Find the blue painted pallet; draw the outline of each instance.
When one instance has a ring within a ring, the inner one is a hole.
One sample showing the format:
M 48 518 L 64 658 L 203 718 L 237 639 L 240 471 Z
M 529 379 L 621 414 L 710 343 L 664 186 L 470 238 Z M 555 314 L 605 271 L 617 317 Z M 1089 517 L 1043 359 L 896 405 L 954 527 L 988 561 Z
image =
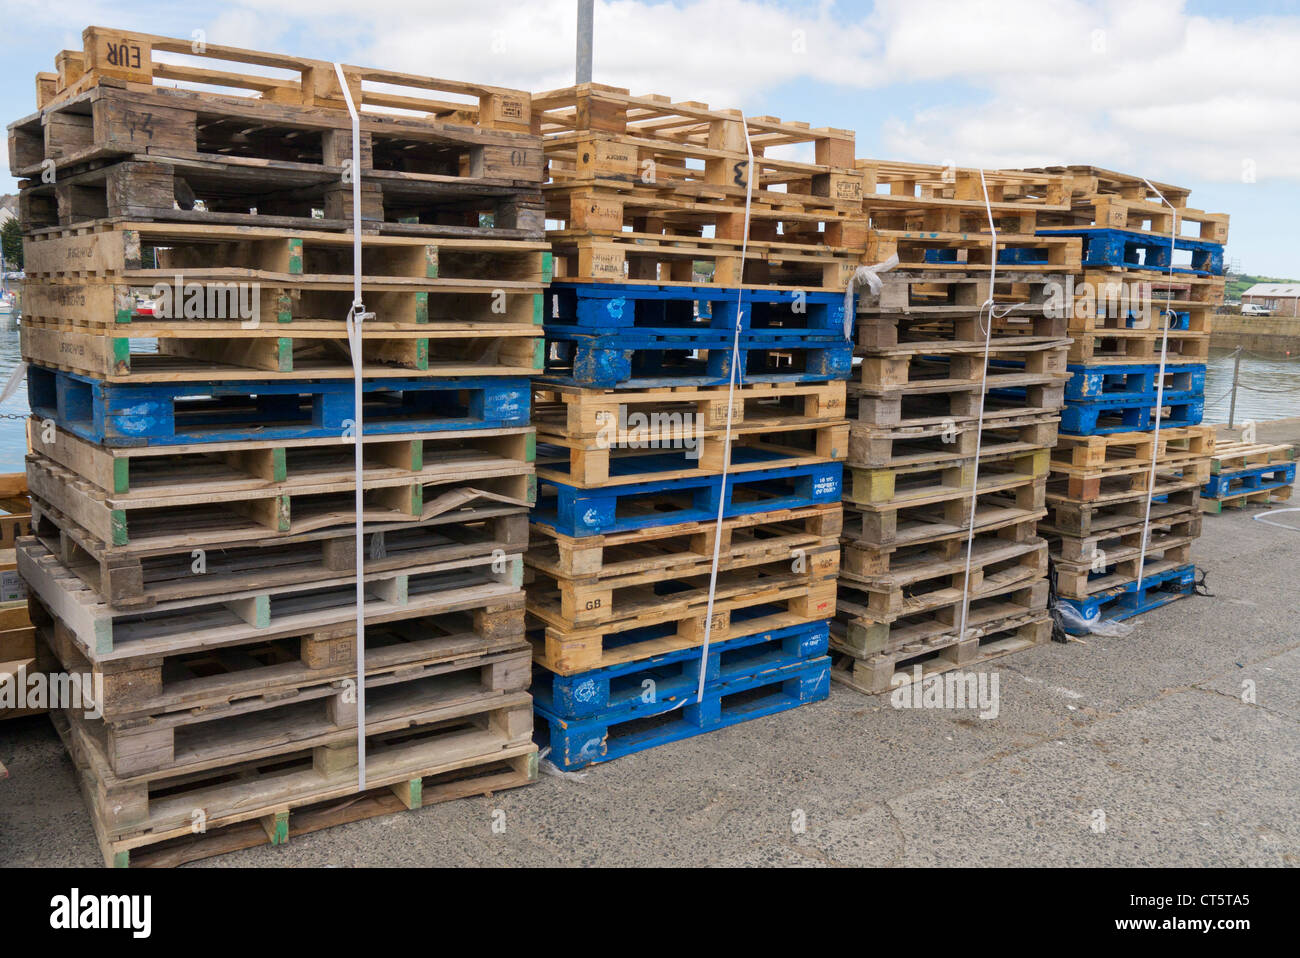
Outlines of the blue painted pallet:
M 596 333 L 635 329 L 663 334 L 734 330 L 739 312 L 742 331 L 761 332 L 792 339 L 809 334 L 843 336 L 844 294 L 822 291 L 798 291 L 700 286 L 556 282 L 547 291 L 546 326 L 578 332 Z
M 1153 398 L 1131 402 L 1067 402 L 1062 411 L 1060 432 L 1071 435 L 1097 435 L 1154 429 L 1156 409 Z M 1203 421 L 1204 403 L 1202 398 L 1166 399 L 1165 406 L 1169 411 L 1161 418 L 1161 428 L 1199 425 Z
M 574 537 L 595 535 L 688 522 L 714 520 L 722 497 L 724 518 L 842 500 L 842 465 L 836 462 L 742 472 L 726 477 L 724 498 L 722 475 L 664 480 L 593 489 L 583 489 L 550 480 L 539 480 L 537 503 L 530 520 Z
M 28 366 L 28 398 L 33 413 L 90 442 L 116 447 L 339 437 L 354 418 L 354 386 L 350 380 L 151 384 L 108 383 L 73 373 Z M 368 380 L 363 385 L 364 432 L 368 435 L 447 431 L 525 426 L 529 424 L 531 395 L 529 379 L 477 378 L 424 378 Z
M 616 712 L 568 720 L 535 703 L 536 741 L 552 749 L 547 758 L 563 769 L 574 769 L 610 760 L 828 698 L 831 661 L 826 654 L 811 658 L 779 656 L 759 656 L 751 663 L 740 665 L 706 688 L 698 703 L 693 690 L 669 703 L 661 701 L 656 712 Z
M 1111 266 L 1168 271 L 1171 260 L 1170 239 L 1138 231 L 1103 228 L 1038 229 L 1036 236 L 1079 236 L 1083 241 L 1082 266 Z M 1174 237 L 1174 249 L 1191 253 L 1191 267 L 1174 267 L 1173 272 L 1200 275 L 1222 275 L 1224 271 L 1224 244 L 1185 237 Z M 1020 250 L 1007 250 L 1006 253 L 1017 254 Z
M 1137 590 L 1137 580 L 1113 589 L 1101 595 L 1084 599 L 1058 598 L 1059 602 L 1070 605 L 1084 620 L 1091 623 L 1103 619 L 1126 619 L 1162 606 L 1195 591 L 1195 566 L 1190 564 L 1145 577 L 1140 595 Z M 1066 631 L 1076 635 L 1086 634 L 1086 630 L 1067 626 Z
M 1203 488 L 1202 495 L 1211 498 L 1221 498 L 1226 496 L 1252 492 L 1261 492 L 1294 484 L 1298 464 L 1293 462 L 1261 466 L 1212 475 Z
M 726 385 L 731 379 L 733 334 L 724 331 L 663 335 L 641 329 L 597 335 L 546 328 L 546 363 L 542 381 L 593 388 L 646 388 L 662 386 Z M 766 331 L 740 335 L 737 383 L 822 381 L 847 378 L 852 368 L 852 346 L 841 335 L 820 337 L 803 333 L 796 341 L 788 342 Z M 707 350 L 704 358 L 695 354 Z
M 1067 369 L 1072 375 L 1065 388 L 1065 399 L 1072 401 L 1154 401 L 1157 391 L 1158 364 L 1111 365 L 1094 366 L 1070 364 Z M 1206 376 L 1206 365 L 1166 365 L 1165 372 L 1167 381 L 1164 393 L 1165 400 L 1203 398 Z
M 531 692 L 536 705 L 564 719 L 649 715 L 696 695 L 702 647 L 667 652 L 648 659 L 562 676 L 536 665 Z M 758 667 L 809 659 L 828 654 L 829 623 L 818 621 L 711 643 L 705 668 L 706 689 L 732 677 L 752 672 Z M 674 635 L 676 623 L 667 623 L 636 630 L 636 643 Z M 745 618 L 760 617 L 762 610 L 743 609 L 732 612 L 733 628 L 743 628 Z

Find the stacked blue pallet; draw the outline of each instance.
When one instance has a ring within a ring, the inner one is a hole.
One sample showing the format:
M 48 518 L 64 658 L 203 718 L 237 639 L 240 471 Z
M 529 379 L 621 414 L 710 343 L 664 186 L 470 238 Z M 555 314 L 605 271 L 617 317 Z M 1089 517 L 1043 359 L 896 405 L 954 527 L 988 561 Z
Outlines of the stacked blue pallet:
M 554 283 L 545 309 L 546 369 L 535 385 L 538 485 L 527 564 L 529 632 L 534 648 L 534 697 L 538 740 L 561 769 L 582 767 L 826 698 L 829 693 L 828 622 L 834 611 L 841 514 L 842 466 L 848 435 L 844 398 L 853 349 L 845 334 L 843 292 L 660 283 Z M 707 616 L 715 545 L 718 569 Z
M 1210 313 L 1223 292 L 1223 242 L 1161 233 L 1167 218 L 1156 205 L 1151 230 L 1104 227 L 1053 227 L 1040 234 L 1078 236 L 1083 242 L 1083 291 L 1096 296 L 1096 313 L 1071 319 L 1073 345 L 1061 424 L 1062 446 L 1072 451 L 1059 456 L 1053 472 L 1064 473 L 1049 496 L 1055 533 L 1082 540 L 1057 547 L 1057 582 L 1062 600 L 1085 620 L 1129 618 L 1194 591 L 1194 566 L 1190 562 L 1190 543 L 1200 532 L 1198 503 L 1184 501 L 1208 475 L 1214 430 L 1195 429 L 1203 420 Z M 1148 473 L 1154 449 L 1148 437 L 1159 420 L 1161 436 L 1156 446 L 1157 474 L 1151 509 L 1154 524 L 1147 524 Z M 1113 199 L 1097 199 L 1097 221 L 1123 222 L 1124 202 Z M 1227 226 L 1206 215 L 1205 231 L 1222 240 Z M 1070 437 L 1098 437 L 1084 466 L 1084 440 Z

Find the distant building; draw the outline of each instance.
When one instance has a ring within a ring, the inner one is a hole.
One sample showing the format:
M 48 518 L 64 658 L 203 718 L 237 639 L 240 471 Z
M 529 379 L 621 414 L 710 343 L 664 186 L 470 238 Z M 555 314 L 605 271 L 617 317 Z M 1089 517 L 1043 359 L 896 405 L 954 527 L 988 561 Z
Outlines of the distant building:
M 1300 316 L 1300 283 L 1260 283 L 1252 286 L 1243 293 L 1241 298 L 1242 304 L 1256 304 L 1264 306 L 1273 311 L 1274 315 L 1285 316 Z
M 6 194 L 0 196 L 0 227 L 9 220 L 16 218 L 18 210 L 18 196 Z

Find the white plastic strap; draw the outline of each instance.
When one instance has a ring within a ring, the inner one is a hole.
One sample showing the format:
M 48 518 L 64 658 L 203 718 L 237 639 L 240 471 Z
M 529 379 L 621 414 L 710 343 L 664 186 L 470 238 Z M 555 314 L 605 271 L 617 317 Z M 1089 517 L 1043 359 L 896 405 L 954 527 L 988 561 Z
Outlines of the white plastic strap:
M 366 786 L 365 673 L 365 609 L 363 487 L 363 379 L 362 324 L 367 317 L 362 300 L 362 266 L 359 116 L 341 65 L 336 62 L 334 67 L 351 118 L 352 134 L 351 168 L 353 196 L 353 302 L 347 316 L 347 333 L 353 370 L 354 390 L 354 442 L 355 518 L 354 523 L 356 578 L 355 600 L 356 687 L 358 790 L 363 791 Z
M 1150 466 L 1139 557 L 1139 568 L 1134 599 L 1135 609 L 1141 602 L 1146 554 L 1149 538 L 1150 514 L 1156 478 L 1162 417 L 1163 393 L 1167 356 L 1168 333 L 1173 319 L 1171 306 L 1173 293 L 1172 287 L 1176 241 L 1178 233 L 1178 211 L 1149 180 L 1143 179 L 1146 184 L 1173 213 L 1170 238 L 1170 251 L 1168 272 L 1169 282 L 1166 288 L 1166 308 L 1162 317 L 1164 321 L 1157 384 L 1157 390 L 1151 462 Z
M 28 365 L 25 361 L 19 361 L 14 367 L 2 390 L 0 390 L 0 405 L 7 401 L 25 379 Z
M 980 308 L 981 317 L 987 311 L 987 320 L 980 385 L 975 456 L 970 501 L 970 515 L 967 539 L 962 603 L 958 634 L 958 641 L 965 640 L 970 598 L 969 587 L 975 530 L 979 472 L 988 371 L 991 343 L 991 333 L 994 316 L 994 293 L 996 285 L 996 266 L 998 251 L 998 233 L 992 213 L 984 175 L 981 167 L 980 172 L 981 183 L 992 239 L 992 248 L 990 260 L 989 296 Z
M 715 528 L 715 537 L 710 574 L 704 636 L 701 652 L 696 701 L 701 702 L 703 698 L 712 626 L 728 478 L 731 461 L 730 443 L 733 417 L 733 403 L 740 359 L 739 340 L 743 323 L 743 279 L 749 233 L 754 172 L 754 156 L 746 119 L 742 111 L 740 122 L 745 133 L 746 149 L 748 158 L 744 220 L 739 277 L 741 281 L 737 289 L 737 310 L 733 335 L 726 420 L 723 445 L 723 464 Z
M 884 285 L 877 274 L 891 270 L 899 265 L 899 258 L 895 252 L 889 259 L 871 266 L 859 266 L 850 279 L 845 289 L 843 330 L 846 339 L 852 339 L 854 317 L 853 312 L 853 293 L 865 283 L 873 295 L 878 295 Z

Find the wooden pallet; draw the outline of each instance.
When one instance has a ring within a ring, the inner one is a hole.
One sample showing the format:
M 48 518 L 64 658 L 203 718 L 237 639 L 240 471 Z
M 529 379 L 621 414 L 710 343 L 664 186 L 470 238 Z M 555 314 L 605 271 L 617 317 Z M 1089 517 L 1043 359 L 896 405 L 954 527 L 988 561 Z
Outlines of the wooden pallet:
M 1246 491 L 1217 498 L 1201 498 L 1200 507 L 1203 512 L 1220 515 L 1224 509 L 1243 509 L 1251 505 L 1264 505 L 1287 501 L 1292 497 L 1293 486 L 1287 485 L 1264 490 Z
M 212 489 L 203 489 L 203 481 L 175 491 L 165 484 L 124 495 L 111 494 L 59 463 L 34 452 L 27 460 L 34 504 L 70 519 L 87 534 L 80 546 L 93 554 L 141 552 L 155 554 L 279 538 L 353 524 L 355 515 L 355 479 L 351 452 L 341 446 L 309 447 L 302 459 L 307 468 L 299 475 L 276 481 L 251 482 L 220 467 L 205 469 L 203 478 L 212 481 Z M 476 449 L 472 440 L 432 444 L 429 448 L 444 458 L 416 467 L 377 466 L 371 476 L 363 476 L 363 517 L 367 523 L 413 522 L 432 517 L 475 498 L 529 506 L 536 500 L 536 479 L 529 459 L 531 435 L 526 430 L 514 436 L 507 434 L 497 453 L 490 443 Z M 157 471 L 167 476 L 166 458 Z
M 53 721 L 72 757 L 106 865 L 177 865 L 260 844 L 285 845 L 293 835 L 402 810 L 414 810 L 433 803 L 525 785 L 537 779 L 537 747 L 530 742 L 532 725 L 528 696 L 524 692 L 516 703 L 431 721 L 411 729 L 371 735 L 367 738 L 366 791 L 358 792 L 356 743 L 324 747 L 216 770 L 208 775 L 142 784 L 123 783 L 113 775 L 98 744 L 57 714 Z
M 936 231 L 873 228 L 868 231 L 865 262 L 882 262 L 897 254 L 902 268 L 909 271 L 950 271 L 954 269 L 988 269 L 994 254 L 994 237 L 986 232 Z M 1081 264 L 1081 243 L 1074 237 L 1011 233 L 997 235 L 996 242 L 999 258 L 996 269 L 1007 272 L 1077 271 Z M 1014 253 L 1018 257 L 1010 261 L 1005 259 L 1006 253 Z
M 355 542 L 353 529 L 339 526 L 282 538 L 265 537 L 201 549 L 123 552 L 102 547 L 70 518 L 44 505 L 37 512 L 35 535 L 90 589 L 116 609 L 148 609 L 161 602 L 176 602 L 243 592 L 250 588 L 299 585 L 332 578 L 355 571 Z M 528 542 L 526 509 L 512 504 L 470 500 L 463 507 L 450 509 L 419 522 L 368 524 L 364 547 L 367 569 L 381 573 L 443 560 L 486 554 L 497 548 L 507 553 L 520 551 Z
M 629 619 L 643 625 L 678 619 L 703 609 L 708 604 L 712 556 L 670 568 L 602 574 L 578 578 L 559 576 L 540 566 L 530 566 L 528 612 L 556 629 L 573 631 L 595 627 L 628 628 Z M 719 558 L 715 597 L 723 599 L 723 608 L 730 608 L 726 600 L 742 596 L 747 585 L 760 592 L 773 587 L 784 590 L 789 583 L 815 584 L 835 577 L 839 569 L 839 541 L 829 537 L 792 548 L 784 546 L 762 551 L 750 550 Z
M 1073 283 L 1073 273 L 1042 270 L 998 274 L 992 287 L 987 269 L 955 269 L 950 264 L 948 269 L 896 269 L 880 274 L 881 288 L 877 294 L 866 287 L 858 292 L 856 306 L 858 317 L 858 345 L 868 349 L 884 348 L 908 341 L 941 344 L 951 342 L 982 346 L 987 332 L 993 337 L 1035 337 L 1060 338 L 1066 335 L 1068 320 L 1066 309 L 1053 307 Z M 991 331 L 985 305 L 990 298 L 1001 307 L 993 319 Z
M 881 228 L 892 230 L 925 230 L 941 232 L 980 232 L 988 229 L 988 216 L 991 211 L 1001 233 L 1032 235 L 1040 214 L 1069 212 L 1069 196 L 1066 176 L 1025 170 L 989 170 L 872 159 L 857 159 L 856 166 L 865 176 L 863 208 Z
M 1151 536 L 1181 537 L 1191 540 L 1199 537 L 1202 526 L 1201 512 L 1192 508 L 1153 502 L 1151 520 L 1146 526 L 1140 518 L 1124 525 L 1081 536 L 1058 534 L 1050 524 L 1043 524 L 1040 529 L 1049 540 L 1054 562 L 1066 566 L 1091 568 L 1099 559 L 1111 556 L 1113 552 L 1139 547 L 1145 526 Z
M 868 390 L 879 391 L 900 390 L 933 382 L 978 383 L 986 378 L 988 389 L 1014 388 L 1025 384 L 1025 379 L 1032 383 L 1041 382 L 1043 377 L 1067 378 L 1066 355 L 1070 341 L 1064 338 L 1046 341 L 1038 338 L 1008 338 L 993 341 L 987 354 L 988 364 L 986 371 L 984 347 L 962 343 L 950 344 L 905 344 L 867 349 L 859 348 L 856 353 L 863 357 L 858 369 L 857 381 Z
M 530 609 L 544 612 L 547 618 L 529 616 L 535 662 L 561 676 L 641 660 L 663 653 L 701 646 L 705 637 L 708 584 L 706 575 L 689 585 L 688 599 L 667 604 L 653 603 L 634 617 L 603 624 L 564 628 L 560 601 L 535 587 L 530 589 Z M 810 567 L 801 572 L 791 572 L 792 558 L 783 563 L 783 570 L 765 570 L 758 576 L 752 568 L 719 575 L 709 641 L 718 641 L 830 618 L 834 609 L 834 567 L 829 578 L 814 578 Z
M 1048 548 L 1046 540 L 1034 537 L 1021 541 L 1013 541 L 993 536 L 983 536 L 971 543 L 970 569 L 968 574 L 966 550 L 940 547 L 933 552 L 892 559 L 890 571 L 881 575 L 861 576 L 845 571 L 840 576 L 836 616 L 849 623 L 849 633 L 879 624 L 888 624 L 907 615 L 949 607 L 968 589 L 972 598 L 1000 594 L 1046 576 L 1048 567 Z
M 921 629 L 900 648 L 863 658 L 836 646 L 836 631 L 832 631 L 832 679 L 867 694 L 879 694 L 953 669 L 973 667 L 1001 656 L 1045 644 L 1051 638 L 1052 622 L 1043 610 L 1024 612 L 1008 603 L 999 603 L 986 609 L 973 607 L 968 620 L 968 638 L 958 641 L 954 626 L 945 631 L 937 625 Z M 1046 590 L 1044 581 L 1043 597 L 1045 602 Z
M 179 81 L 236 91 L 251 102 L 298 105 L 331 113 L 336 122 L 347 115 L 347 102 L 333 62 L 193 41 L 93 26 L 83 30 L 83 51 L 63 50 L 56 58 L 56 73 L 37 74 L 37 106 L 41 109 L 113 80 L 124 81 L 128 89 L 150 88 L 152 93 L 164 83 Z M 440 119 L 485 130 L 515 130 L 528 133 L 531 119 L 527 92 L 343 64 L 342 69 L 353 102 L 363 115 L 419 114 L 424 121 Z M 281 70 L 281 77 L 230 70 L 231 63 Z M 154 52 L 167 54 L 164 59 L 155 59 Z M 427 93 L 440 93 L 443 98 L 427 97 Z M 459 97 L 462 102 L 451 102 L 446 96 Z M 217 94 L 201 94 L 213 98 L 224 98 Z
M 1051 472 L 1055 475 L 1064 475 L 1068 481 L 1067 496 L 1079 500 L 1091 500 L 1103 495 L 1103 483 L 1109 492 L 1116 488 L 1117 477 L 1127 477 L 1131 489 L 1146 488 L 1154 454 L 1157 471 L 1161 473 L 1177 472 L 1184 477 L 1202 482 L 1209 478 L 1211 462 L 1209 457 L 1215 446 L 1215 427 L 1211 426 L 1161 428 L 1158 443 L 1154 432 L 1126 432 L 1092 436 L 1061 435 L 1052 454 Z
M 1060 562 L 1053 564 L 1057 593 L 1067 598 L 1083 599 L 1109 592 L 1136 582 L 1140 573 L 1143 578 L 1186 566 L 1191 560 L 1191 544 L 1195 537 L 1178 534 L 1178 529 L 1169 531 L 1153 530 L 1148 537 L 1144 551 L 1140 534 L 1135 545 L 1114 544 L 1098 552 L 1091 564 L 1082 565 Z
M 337 437 L 273 440 L 252 438 L 230 441 L 141 446 L 102 446 L 33 419 L 30 444 L 33 454 L 65 468 L 94 487 L 115 508 L 178 506 L 253 498 L 292 492 L 333 491 L 345 472 L 355 479 L 355 439 L 342 430 Z M 454 463 L 463 481 L 528 472 L 534 456 L 535 437 L 530 427 L 511 427 L 364 435 L 363 442 L 368 461 L 363 463 L 363 485 L 378 489 L 396 479 L 434 481 L 449 474 Z
M 533 541 L 525 557 L 525 564 L 549 573 L 552 577 L 575 579 L 652 572 L 674 573 L 680 570 L 695 570 L 702 562 L 711 562 L 719 530 L 716 523 L 693 521 L 606 534 L 578 537 L 568 536 L 544 524 L 532 524 Z M 724 519 L 716 546 L 723 561 L 778 554 L 787 555 L 839 536 L 842 528 L 842 507 L 837 503 L 756 513 Z
M 533 129 L 543 135 L 548 152 L 582 140 L 629 141 L 638 149 L 655 150 L 668 159 L 669 168 L 684 167 L 687 155 L 703 161 L 705 180 L 714 187 L 744 190 L 747 179 L 753 177 L 756 190 L 781 183 L 794 193 L 807 192 L 796 188 L 802 181 L 837 170 L 860 182 L 862 176 L 854 170 L 854 132 L 830 128 L 812 128 L 806 123 L 767 116 L 746 116 L 736 110 L 712 109 L 702 102 L 676 102 L 662 95 L 631 95 L 627 89 L 588 83 L 536 94 L 532 96 Z M 766 156 L 770 148 L 803 145 L 813 146 L 813 164 Z M 754 171 L 736 164 L 746 159 L 747 142 L 755 157 Z
M 1045 413 L 1060 410 L 1064 405 L 1064 375 L 1055 373 L 1039 374 L 1019 372 L 990 374 L 987 387 L 978 382 L 954 381 L 943 377 L 951 368 L 944 364 L 938 367 L 936 378 L 918 380 L 901 387 L 865 387 L 855 382 L 849 382 L 847 411 L 850 420 L 882 429 L 926 427 L 938 425 L 947 429 L 959 422 L 978 418 L 982 392 L 984 396 L 985 417 L 1021 415 L 1037 412 Z M 918 372 L 929 364 L 923 362 L 917 366 Z
M 294 690 L 328 689 L 355 677 L 357 666 L 355 620 L 304 629 L 294 634 L 247 638 L 236 643 L 188 649 L 180 642 L 139 654 L 105 658 L 82 646 L 73 628 L 37 599 L 33 606 L 41 638 L 68 672 L 84 676 L 94 687 L 97 707 L 107 721 L 131 727 L 148 725 L 151 717 L 168 716 L 184 721 L 210 714 L 232 715 L 273 705 L 300 694 Z M 401 676 L 426 659 L 446 656 L 455 660 L 471 653 L 510 650 L 524 636 L 524 596 L 518 589 L 512 593 L 449 606 L 448 610 L 402 619 L 367 623 L 365 665 L 368 674 Z
M 982 433 L 975 419 L 965 419 L 918 426 L 880 427 L 862 423 L 853 423 L 850 428 L 848 460 L 851 464 L 871 468 L 896 468 L 948 462 L 975 457 L 977 442 L 982 456 L 994 456 L 1053 447 L 1058 439 L 1058 414 L 1034 411 L 1023 415 L 990 414 L 987 409 Z
M 220 694 L 208 678 L 208 703 L 198 708 L 182 705 L 161 713 L 111 720 L 75 709 L 63 713 L 72 726 L 97 743 L 114 775 L 126 783 L 211 772 L 234 763 L 263 762 L 280 754 L 355 741 L 358 716 L 358 674 L 332 680 L 312 675 L 299 663 L 291 663 L 262 694 L 250 693 L 249 679 L 227 678 L 224 703 L 210 701 Z M 531 653 L 520 632 L 506 642 L 460 642 L 457 650 L 427 648 L 424 655 L 409 656 L 399 665 L 391 661 L 365 675 L 367 731 L 380 732 L 419 724 L 429 713 L 471 703 L 480 706 L 525 692 L 531 677 Z M 298 685 L 288 683 L 284 671 L 298 672 Z M 226 660 L 239 660 L 237 652 L 227 651 Z
M 623 232 L 594 236 L 585 231 L 566 230 L 549 233 L 555 258 L 555 279 L 600 282 L 656 282 L 698 286 L 704 283 L 725 287 L 749 285 L 769 288 L 842 291 L 862 261 L 860 250 L 820 247 L 790 242 L 760 241 L 746 243 L 736 239 L 670 236 L 655 233 Z
M 604 174 L 593 173 L 589 185 L 571 185 L 564 169 L 559 166 L 561 158 L 553 149 L 548 150 L 549 170 L 555 181 L 545 189 L 547 217 L 558 229 L 608 235 L 628 229 L 634 232 L 692 236 L 711 231 L 715 236 L 732 239 L 744 237 L 745 199 L 710 190 L 709 184 L 675 174 L 698 175 L 704 171 L 666 169 L 663 174 L 643 175 L 640 168 L 632 181 L 605 178 Z M 843 249 L 865 245 L 866 220 L 856 208 L 857 183 L 838 174 L 826 174 L 813 188 L 825 189 L 828 195 L 761 191 L 750 199 L 749 239 L 770 242 L 780 238 L 788 242 Z
M 119 611 L 106 604 L 38 540 L 24 540 L 18 550 L 19 570 L 31 590 L 29 598 L 67 625 L 85 655 L 96 663 L 243 644 L 335 627 L 356 620 L 356 574 L 339 574 L 312 582 L 248 589 L 240 593 L 158 603 L 146 611 Z M 523 584 L 521 555 L 500 553 L 366 574 L 365 617 L 378 623 L 479 606 L 509 598 Z
M 1049 450 L 1040 448 L 1022 452 L 1005 453 L 981 457 L 977 468 L 975 458 L 942 464 L 923 463 L 914 466 L 890 468 L 870 468 L 849 464 L 844 502 L 885 511 L 895 510 L 899 507 L 945 501 L 965 495 L 969 497 L 973 489 L 982 490 L 1025 479 L 1035 479 L 1047 476 Z
M 836 461 L 848 456 L 848 422 L 807 422 L 798 417 L 787 420 L 777 418 L 765 425 L 753 421 L 730 431 L 704 430 L 693 423 L 677 422 L 658 427 L 620 429 L 607 439 L 575 439 L 563 436 L 543 435 L 538 449 L 537 472 L 539 479 L 556 481 L 588 489 L 720 474 L 725 470 L 732 473 Z
M 841 540 L 841 573 L 862 581 L 890 575 L 897 562 L 902 568 L 939 560 L 946 561 L 965 554 L 968 537 L 974 541 L 997 540 L 1007 544 L 1025 542 L 1036 536 L 1038 520 L 1046 515 L 1045 509 L 1020 508 L 1000 495 L 980 497 L 972 519 L 964 528 L 958 523 L 912 521 L 906 524 L 897 540 L 883 545 L 845 535 Z
M 1239 441 L 1225 441 L 1212 442 L 1211 474 L 1216 475 L 1253 467 L 1287 463 L 1296 460 L 1296 446 L 1291 444 L 1250 443 Z
M 965 532 L 987 510 L 993 510 L 992 514 L 1021 518 L 1042 512 L 1045 500 L 1046 479 L 1018 472 L 996 474 L 982 471 L 973 504 L 971 486 L 935 488 L 934 493 L 910 502 L 891 503 L 887 500 L 868 506 L 845 500 L 844 537 L 877 548 L 931 540 Z
M 1129 525 L 1146 513 L 1148 489 L 1145 485 L 1139 490 L 1106 491 L 1095 500 L 1079 502 L 1068 495 L 1068 485 L 1061 480 L 1049 483 L 1046 498 L 1051 515 L 1049 521 L 1041 526 L 1043 531 L 1063 535 L 1083 537 Z M 1151 502 L 1151 516 L 1157 517 L 1200 507 L 1200 484 L 1197 480 L 1157 475 L 1157 480 L 1150 494 L 1154 497 L 1163 497 L 1160 502 Z

